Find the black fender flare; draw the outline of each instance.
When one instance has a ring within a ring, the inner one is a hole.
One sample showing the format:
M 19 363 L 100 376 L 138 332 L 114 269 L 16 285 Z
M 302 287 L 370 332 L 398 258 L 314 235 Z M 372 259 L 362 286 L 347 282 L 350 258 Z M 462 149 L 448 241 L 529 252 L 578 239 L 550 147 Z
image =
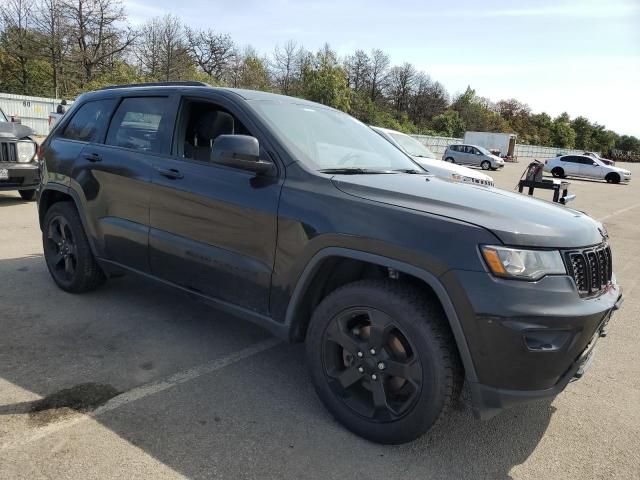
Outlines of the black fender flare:
M 71 188 L 65 185 L 52 182 L 50 182 L 40 187 L 40 191 L 38 197 L 38 212 L 40 228 L 43 228 L 42 222 L 45 212 L 41 212 L 42 204 L 41 200 L 45 192 L 50 191 L 56 191 L 65 194 L 71 198 L 78 212 L 80 219 L 91 249 L 94 256 L 99 257 L 97 249 L 94 241 L 94 237 L 88 227 L 84 212 L 84 211 L 81 207 L 82 203 L 78 193 Z
M 458 349 L 465 370 L 466 380 L 473 382 L 478 381 L 476 372 L 459 317 L 447 292 L 440 280 L 434 274 L 409 264 L 379 255 L 341 247 L 327 247 L 317 252 L 306 265 L 297 282 L 286 310 L 285 321 L 286 329 L 290 332 L 296 331 L 296 322 L 300 321 L 295 316 L 304 295 L 311 283 L 322 261 L 330 257 L 342 257 L 371 263 L 396 270 L 423 280 L 434 291 L 440 302 L 446 315 Z

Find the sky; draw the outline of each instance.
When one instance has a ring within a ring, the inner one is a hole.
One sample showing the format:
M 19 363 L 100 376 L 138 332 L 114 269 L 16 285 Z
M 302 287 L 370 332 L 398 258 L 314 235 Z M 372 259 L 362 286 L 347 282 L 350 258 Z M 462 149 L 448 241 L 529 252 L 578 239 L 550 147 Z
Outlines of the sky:
M 369 50 L 379 48 L 388 53 L 394 64 L 410 62 L 444 85 L 451 94 L 461 93 L 470 84 L 479 95 L 495 100 L 515 98 L 529 105 L 534 113 L 545 111 L 554 116 L 566 111 L 573 117 L 582 115 L 621 134 L 640 136 L 640 0 L 558 0 L 554 1 L 454 0 L 443 1 L 423 0 L 239 0 L 235 2 L 213 0 L 123 0 L 132 24 L 141 24 L 153 17 L 170 13 L 178 16 L 188 26 L 228 33 L 239 46 L 251 45 L 264 54 L 272 52 L 275 46 L 292 39 L 312 51 L 327 42 L 341 55 L 347 55 L 358 49 Z

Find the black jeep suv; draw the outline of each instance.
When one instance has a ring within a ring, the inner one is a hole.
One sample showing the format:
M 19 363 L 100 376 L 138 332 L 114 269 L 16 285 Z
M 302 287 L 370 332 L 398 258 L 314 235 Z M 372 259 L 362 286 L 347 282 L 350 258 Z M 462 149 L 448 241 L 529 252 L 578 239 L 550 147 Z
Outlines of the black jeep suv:
M 74 293 L 95 289 L 110 276 L 130 271 L 170 285 L 259 324 L 290 341 L 305 341 L 308 369 L 318 394 L 331 413 L 349 429 L 375 442 L 398 443 L 415 439 L 444 417 L 467 383 L 475 416 L 486 419 L 513 404 L 558 394 L 572 379 L 582 375 L 595 343 L 622 297 L 612 272 L 612 257 L 603 226 L 583 213 L 503 190 L 436 179 L 362 123 L 339 111 L 303 100 L 259 92 L 217 88 L 194 82 L 113 87 L 82 95 L 43 144 L 43 174 L 39 192 L 39 211 L 47 267 L 61 289 Z
M 4 113 L 0 109 L 0 191 L 13 190 L 18 190 L 21 197 L 25 200 L 34 200 L 36 189 L 39 183 L 39 171 L 36 154 L 37 144 L 31 137 L 35 132 L 30 128 L 14 122 L 9 122 Z

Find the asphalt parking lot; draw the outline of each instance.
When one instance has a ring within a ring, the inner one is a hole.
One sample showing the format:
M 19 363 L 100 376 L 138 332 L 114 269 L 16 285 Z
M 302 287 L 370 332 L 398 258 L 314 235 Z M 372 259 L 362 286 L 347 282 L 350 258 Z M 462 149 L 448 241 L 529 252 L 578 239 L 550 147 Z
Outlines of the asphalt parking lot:
M 35 204 L 21 201 L 16 192 L 0 192 L 0 479 L 70 478 L 260 478 L 369 479 L 494 478 L 640 478 L 640 362 L 638 358 L 640 303 L 639 299 L 640 165 L 623 165 L 637 178 L 629 185 L 610 185 L 603 182 L 571 180 L 570 192 L 578 196 L 571 206 L 604 221 L 611 237 L 615 271 L 627 297 L 622 309 L 612 320 L 609 336 L 600 340 L 590 372 L 555 399 L 512 409 L 487 422 L 474 421 L 469 409 L 456 410 L 450 419 L 416 442 L 394 447 L 372 444 L 345 431 L 321 406 L 307 377 L 302 346 L 281 344 L 259 329 L 158 285 L 132 277 L 115 278 L 98 291 L 76 297 L 56 289 L 44 265 Z M 491 173 L 499 187 L 512 190 L 526 164 L 522 162 Z M 543 190 L 538 196 L 549 199 L 553 193 Z M 73 405 L 87 414 L 61 405 Z

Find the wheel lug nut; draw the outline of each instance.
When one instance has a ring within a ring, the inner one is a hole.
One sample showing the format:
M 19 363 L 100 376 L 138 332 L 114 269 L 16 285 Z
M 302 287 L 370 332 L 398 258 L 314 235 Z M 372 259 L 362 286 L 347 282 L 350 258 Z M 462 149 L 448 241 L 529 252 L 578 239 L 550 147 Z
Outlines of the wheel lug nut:
M 363 352 L 359 351 L 358 353 L 357 351 L 357 356 L 360 358 L 364 357 L 363 356 Z
M 373 348 L 371 348 L 370 351 L 371 354 L 374 355 L 376 354 L 376 350 Z
M 377 365 L 378 369 L 380 370 L 384 370 L 386 366 L 385 366 L 384 362 L 379 362 Z
M 377 380 L 377 376 L 376 374 L 372 374 L 371 377 L 371 378 L 373 381 Z
M 364 373 L 364 368 L 362 367 L 358 367 L 359 374 L 360 373 Z

